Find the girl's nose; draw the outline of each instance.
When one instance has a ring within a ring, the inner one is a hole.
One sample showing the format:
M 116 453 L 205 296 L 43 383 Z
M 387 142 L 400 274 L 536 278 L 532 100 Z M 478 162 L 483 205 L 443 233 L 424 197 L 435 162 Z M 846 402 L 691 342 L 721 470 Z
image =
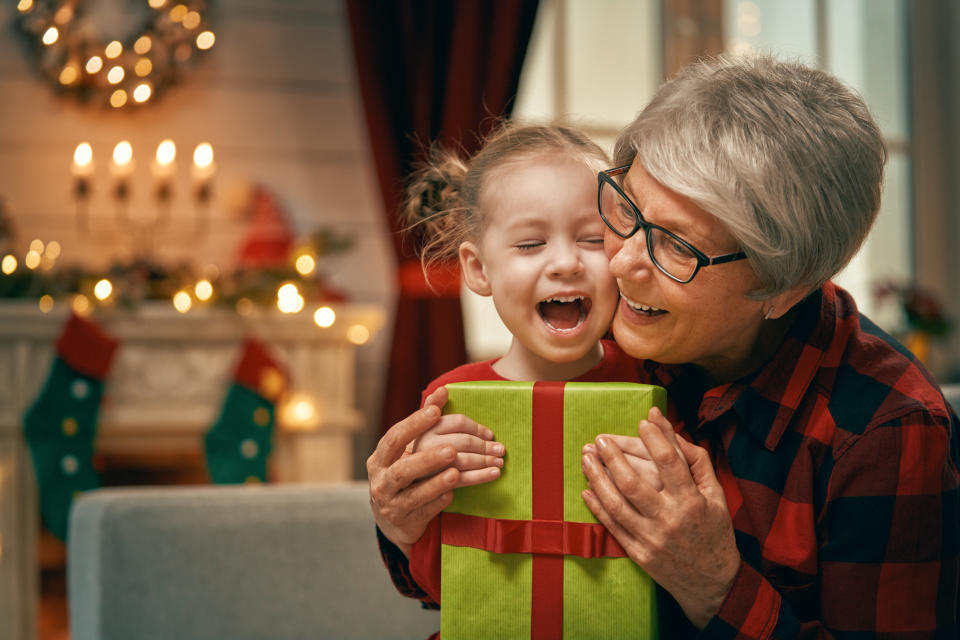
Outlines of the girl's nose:
M 549 267 L 549 272 L 554 276 L 566 276 L 579 274 L 584 268 L 580 253 L 577 247 L 558 244 L 554 247 L 550 257 Z

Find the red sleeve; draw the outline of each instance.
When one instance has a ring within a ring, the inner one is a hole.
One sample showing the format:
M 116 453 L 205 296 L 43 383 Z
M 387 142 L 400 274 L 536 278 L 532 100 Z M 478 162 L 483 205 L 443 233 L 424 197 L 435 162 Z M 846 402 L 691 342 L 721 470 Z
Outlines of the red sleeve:
M 441 591 L 441 536 L 440 517 L 438 516 L 431 521 L 421 538 L 412 546 L 409 559 L 409 564 L 411 576 L 418 586 L 436 603 L 440 603 Z

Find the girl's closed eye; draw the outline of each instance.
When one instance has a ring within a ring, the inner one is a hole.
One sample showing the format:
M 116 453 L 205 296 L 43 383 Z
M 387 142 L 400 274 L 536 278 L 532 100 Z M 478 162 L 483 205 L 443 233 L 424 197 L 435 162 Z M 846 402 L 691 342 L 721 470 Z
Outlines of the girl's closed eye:
M 536 249 L 545 245 L 545 242 L 537 240 L 530 240 L 521 242 L 514 244 L 515 248 L 521 251 L 528 251 Z
M 590 236 L 580 239 L 579 242 L 590 245 L 597 245 L 602 247 L 603 243 L 603 238 L 601 234 L 596 236 Z

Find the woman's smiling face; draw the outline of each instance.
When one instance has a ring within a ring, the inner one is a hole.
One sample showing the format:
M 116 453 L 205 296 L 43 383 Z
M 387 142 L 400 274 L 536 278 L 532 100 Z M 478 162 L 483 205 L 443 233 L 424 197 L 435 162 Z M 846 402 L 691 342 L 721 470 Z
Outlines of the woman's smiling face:
M 747 298 L 747 293 L 761 285 L 747 260 L 702 268 L 690 283 L 680 284 L 659 271 L 648 256 L 642 230 L 626 240 L 606 229 L 604 239 L 605 250 L 622 297 L 613 322 L 613 333 L 619 345 L 631 356 L 674 364 L 692 363 L 724 378 L 726 371 L 738 369 L 754 355 L 763 321 L 762 302 Z M 623 187 L 648 222 L 665 227 L 710 256 L 738 251 L 737 242 L 721 222 L 685 197 L 670 190 L 652 178 L 636 161 L 625 176 Z

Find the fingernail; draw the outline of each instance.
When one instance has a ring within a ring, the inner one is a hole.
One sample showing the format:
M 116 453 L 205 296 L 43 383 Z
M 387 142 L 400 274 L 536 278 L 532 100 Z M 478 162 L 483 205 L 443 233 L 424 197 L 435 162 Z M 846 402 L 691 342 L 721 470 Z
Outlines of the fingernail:
M 500 469 L 496 468 L 492 468 L 491 470 L 490 468 L 489 475 L 493 478 L 495 478 L 500 476 Z
M 589 454 L 596 453 L 596 449 L 594 445 L 591 443 L 586 443 L 581 451 L 585 454 Z
M 593 464 L 592 459 L 591 461 L 590 456 L 586 455 L 582 456 L 582 463 L 583 467 L 588 468 L 586 469 L 592 468 Z
M 608 445 L 606 438 L 601 437 L 597 437 L 596 441 L 598 445 L 601 449 L 605 449 Z
M 498 467 L 503 467 L 505 461 L 501 458 L 496 458 L 494 462 L 494 464 Z
M 493 439 L 494 436 L 493 431 L 488 428 L 484 427 L 483 431 L 483 435 L 484 439 L 489 440 Z
M 425 409 L 425 415 L 430 418 L 436 418 L 439 414 L 439 408 L 434 405 L 428 405 Z
M 505 452 L 505 448 L 503 444 L 499 443 L 495 443 L 492 448 L 493 455 L 502 456 Z

